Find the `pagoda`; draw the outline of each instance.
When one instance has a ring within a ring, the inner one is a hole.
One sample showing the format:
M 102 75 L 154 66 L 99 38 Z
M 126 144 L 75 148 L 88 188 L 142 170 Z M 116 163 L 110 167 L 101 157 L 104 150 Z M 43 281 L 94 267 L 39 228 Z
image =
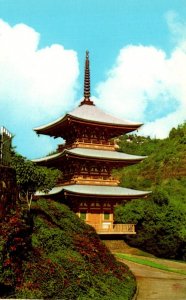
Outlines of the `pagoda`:
M 141 162 L 145 157 L 123 153 L 116 150 L 117 146 L 115 142 L 116 137 L 133 131 L 139 128 L 142 124 L 138 123 L 134 123 L 117 118 L 104 112 L 98 108 L 90 98 L 90 83 L 89 54 L 87 50 L 86 54 L 84 82 L 84 99 L 77 108 L 51 123 L 34 129 L 37 134 L 41 134 L 48 135 L 55 138 L 62 137 L 66 143 L 58 146 L 57 153 L 33 161 L 39 165 L 56 168 L 62 171 L 63 177 L 53 189 L 47 194 L 37 192 L 35 196 L 44 196 L 47 198 L 56 200 L 66 204 L 83 220 L 94 227 L 98 234 L 135 234 L 135 228 L 134 224 L 114 224 L 114 208 L 115 206 L 133 199 L 147 197 L 149 192 L 136 190 L 125 188 L 119 186 L 119 181 L 112 176 L 112 169 L 124 167 Z

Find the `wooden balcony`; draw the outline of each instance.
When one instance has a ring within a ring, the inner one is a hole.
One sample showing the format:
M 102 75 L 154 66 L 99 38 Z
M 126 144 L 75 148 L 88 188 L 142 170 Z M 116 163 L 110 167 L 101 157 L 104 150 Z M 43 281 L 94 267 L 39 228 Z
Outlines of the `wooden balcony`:
M 62 179 L 64 180 L 59 180 L 58 183 L 58 185 L 63 184 L 63 185 L 70 184 L 74 184 L 91 185 L 95 185 L 112 186 L 118 186 L 119 182 L 119 180 L 114 178 L 110 176 L 104 176 L 100 174 L 101 175 L 96 176 L 94 175 L 90 176 L 86 175 L 74 175 L 68 178 L 67 176 Z
M 135 225 L 133 224 L 88 224 L 94 227 L 98 234 L 116 234 L 114 235 L 121 234 L 136 234 L 135 229 Z
M 74 141 L 70 143 L 60 144 L 59 143 L 57 151 L 60 152 L 61 152 L 66 149 L 80 148 L 84 148 L 102 150 L 108 150 L 113 151 L 117 148 L 118 148 L 116 144 L 112 141 L 108 141 L 102 140 L 98 142 L 98 140 L 96 139 L 89 139 L 84 138 L 84 139 Z
M 73 147 L 86 148 L 100 150 L 108 150 L 113 151 L 115 150 L 115 146 L 114 146 L 113 142 L 109 142 L 101 141 L 98 143 L 96 139 L 95 141 L 93 140 L 88 141 L 90 140 L 85 141 L 87 140 L 83 141 L 78 141 L 75 143 L 74 143 Z

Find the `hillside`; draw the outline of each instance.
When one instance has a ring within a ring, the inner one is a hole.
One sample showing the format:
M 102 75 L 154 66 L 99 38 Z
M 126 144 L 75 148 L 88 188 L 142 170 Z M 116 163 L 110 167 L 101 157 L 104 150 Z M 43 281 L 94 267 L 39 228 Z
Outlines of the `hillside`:
M 160 257 L 183 259 L 186 260 L 186 124 L 182 124 L 177 129 L 173 128 L 170 133 L 169 137 L 163 140 L 146 138 L 134 135 L 124 136 L 120 138 L 120 150 L 128 153 L 148 156 L 144 161 L 137 165 L 130 166 L 115 172 L 115 174 L 121 181 L 121 185 L 128 187 L 144 190 L 149 190 L 153 191 L 152 196 L 147 199 L 141 200 L 134 200 L 124 206 L 116 209 L 116 218 L 118 222 L 129 222 L 136 223 L 137 235 L 133 237 L 128 237 L 127 240 L 133 246 L 138 247 Z
M 122 136 L 119 143 L 120 151 L 132 154 L 149 156 L 144 161 L 136 165 L 122 169 L 114 173 L 121 179 L 121 185 L 129 187 L 150 190 L 154 190 L 154 188 L 162 188 L 167 192 L 172 202 L 177 201 L 177 203 L 186 205 L 186 129 L 186 123 L 181 125 L 176 129 L 173 128 L 170 133 L 168 138 L 162 140 L 158 139 L 152 139 L 134 135 Z
M 11 211 L 6 215 L 6 219 L 1 225 L 1 235 L 0 240 L 1 254 L 0 258 L 1 262 L 0 267 L 0 297 L 5 298 L 9 297 L 25 299 L 76 299 L 131 299 L 136 287 L 135 279 L 126 266 L 117 262 L 114 257 L 102 243 L 92 228 L 83 222 L 65 206 L 56 202 L 41 199 L 33 204 L 31 213 L 32 217 L 30 222 L 22 206 L 16 205 L 13 212 L 11 206 Z

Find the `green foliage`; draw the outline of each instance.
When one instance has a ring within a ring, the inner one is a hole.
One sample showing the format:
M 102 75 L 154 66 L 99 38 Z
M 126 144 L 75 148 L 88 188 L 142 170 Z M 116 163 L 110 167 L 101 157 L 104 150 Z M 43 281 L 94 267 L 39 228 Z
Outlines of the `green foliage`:
M 22 279 L 23 272 L 22 265 L 22 261 L 27 257 L 31 243 L 30 236 L 30 227 L 29 220 L 27 216 L 27 213 L 21 205 L 17 198 L 14 203 L 13 201 L 7 205 L 6 214 L 0 221 L 1 234 L 0 237 L 0 297 L 6 297 L 10 298 L 15 295 L 15 287 L 19 285 Z
M 16 154 L 13 154 L 12 157 L 11 161 L 11 165 L 16 171 L 16 177 L 18 186 L 20 191 L 20 195 L 24 198 L 25 198 L 28 204 L 29 208 L 30 208 L 31 203 L 33 194 L 38 190 L 42 191 L 47 192 L 52 189 L 55 185 L 57 180 L 61 174 L 59 170 L 53 169 L 49 169 L 44 167 L 40 167 L 36 166 L 33 162 L 28 160 L 20 155 Z
M 154 190 L 154 192 L 153 192 L 151 197 L 154 203 L 160 206 L 164 205 L 168 205 L 169 203 L 169 198 L 167 194 L 164 190 L 160 190 L 156 189 L 158 190 Z
M 66 206 L 51 200 L 40 199 L 36 202 L 34 201 L 29 215 L 33 215 L 30 221 L 30 226 L 24 222 L 19 209 L 17 214 L 11 215 L 4 229 L 4 235 L 0 237 L 1 262 L 0 266 L 0 296 L 4 298 L 9 297 L 24 299 L 85 299 L 83 300 L 96 299 L 114 300 L 123 299 L 132 299 L 136 286 L 135 280 L 133 276 L 126 266 L 117 262 L 115 258 L 101 242 L 94 229 L 83 222 Z M 30 236 L 30 240 L 26 239 Z
M 119 170 L 117 175 L 121 178 L 122 185 L 129 186 L 132 184 L 136 187 L 148 187 L 152 186 L 156 184 L 162 184 L 164 180 L 176 178 L 179 179 L 186 176 L 186 171 L 185 167 L 186 163 L 185 148 L 185 144 L 183 143 L 183 139 L 186 139 L 186 124 L 184 124 L 173 130 L 174 134 L 170 133 L 170 138 L 162 140 L 154 139 L 147 138 L 130 135 L 121 137 L 119 145 L 120 145 L 120 150 L 125 152 L 137 155 L 146 155 L 149 157 L 139 164 Z M 133 179 L 135 175 L 136 180 L 137 179 L 135 184 Z
M 172 139 L 177 139 L 181 142 L 180 143 L 186 144 L 186 123 L 185 123 L 181 125 L 180 125 L 176 128 L 172 128 L 172 129 L 169 134 L 169 138 Z
M 54 170 L 43 167 L 39 167 L 37 166 L 32 162 L 28 160 L 20 155 L 17 154 L 12 156 L 12 167 L 16 169 L 17 181 L 17 183 L 21 190 L 25 192 L 27 191 L 31 192 L 36 191 L 36 189 L 47 192 L 48 191 L 52 188 L 53 188 L 59 175 L 59 171 L 58 170 Z
M 160 193 L 154 193 L 150 199 L 142 200 L 134 200 L 124 206 L 117 207 L 115 214 L 117 222 L 128 223 L 136 223 L 136 230 L 137 234 L 132 237 L 129 236 L 125 238 L 132 246 L 138 247 L 155 255 L 161 257 L 172 258 L 186 260 L 186 220 L 185 213 L 173 204 L 168 204 L 168 198 Z M 160 195 L 160 200 L 158 200 L 158 195 Z

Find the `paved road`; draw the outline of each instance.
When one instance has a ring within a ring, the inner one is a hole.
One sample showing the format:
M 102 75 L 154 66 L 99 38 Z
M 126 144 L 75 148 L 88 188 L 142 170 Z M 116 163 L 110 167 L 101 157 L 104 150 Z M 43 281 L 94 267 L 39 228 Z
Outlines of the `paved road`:
M 138 293 L 137 300 L 186 300 L 186 275 L 180 275 L 175 273 L 163 271 L 158 269 L 147 266 L 142 265 L 132 262 L 123 259 L 122 261 L 127 265 L 128 265 L 131 270 L 136 277 L 138 284 L 139 291 Z M 182 269 L 186 270 L 186 264 L 175 263 L 164 260 L 164 264 L 165 264 L 177 269 Z M 159 262 L 159 260 L 153 259 L 155 261 Z M 162 259 L 161 262 L 162 264 Z

